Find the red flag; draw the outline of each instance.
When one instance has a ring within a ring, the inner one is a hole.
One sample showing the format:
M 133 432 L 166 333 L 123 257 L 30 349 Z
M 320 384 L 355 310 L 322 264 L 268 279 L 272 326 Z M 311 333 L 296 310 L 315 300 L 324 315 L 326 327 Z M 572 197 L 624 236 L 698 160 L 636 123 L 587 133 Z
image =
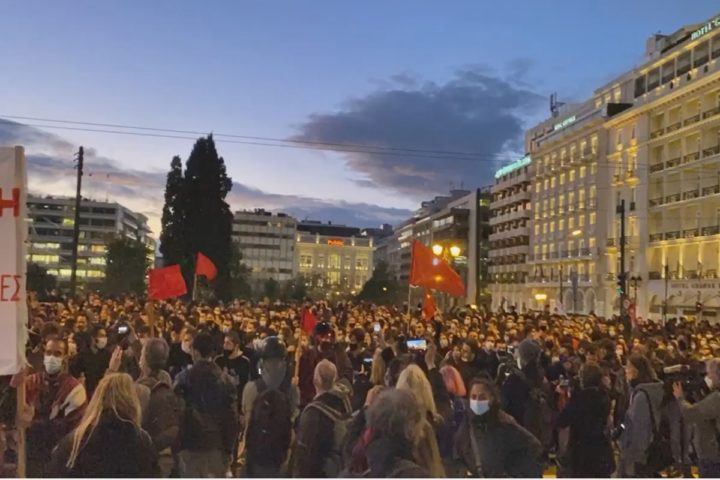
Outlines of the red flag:
M 453 296 L 460 297 L 465 296 L 465 285 L 458 273 L 444 260 L 435 256 L 430 249 L 415 239 L 413 243 L 412 254 L 412 262 L 410 278 L 410 284 L 440 291 L 445 292 Z
M 303 311 L 301 321 L 301 325 L 303 329 L 308 335 L 312 335 L 316 325 L 318 322 L 317 318 L 310 308 L 305 308 Z
M 179 265 L 173 265 L 167 267 L 150 270 L 149 275 L 149 298 L 159 300 L 163 300 L 168 298 L 181 296 L 187 294 L 187 287 Z
M 432 294 L 427 288 L 424 292 L 423 311 L 424 320 L 429 321 L 436 315 L 437 309 L 433 299 Z
M 200 252 L 198 252 L 196 266 L 196 275 L 201 276 L 205 276 L 208 280 L 212 281 L 217 275 L 217 269 L 212 261 L 207 257 Z

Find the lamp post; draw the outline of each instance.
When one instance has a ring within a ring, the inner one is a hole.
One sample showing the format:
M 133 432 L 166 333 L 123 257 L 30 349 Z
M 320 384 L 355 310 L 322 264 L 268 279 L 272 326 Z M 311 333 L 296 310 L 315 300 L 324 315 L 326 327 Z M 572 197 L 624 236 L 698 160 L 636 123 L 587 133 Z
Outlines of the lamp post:
M 642 277 L 638 275 L 639 276 L 634 276 L 630 277 L 630 284 L 633 289 L 633 301 L 637 308 L 637 306 L 638 284 L 642 281 Z

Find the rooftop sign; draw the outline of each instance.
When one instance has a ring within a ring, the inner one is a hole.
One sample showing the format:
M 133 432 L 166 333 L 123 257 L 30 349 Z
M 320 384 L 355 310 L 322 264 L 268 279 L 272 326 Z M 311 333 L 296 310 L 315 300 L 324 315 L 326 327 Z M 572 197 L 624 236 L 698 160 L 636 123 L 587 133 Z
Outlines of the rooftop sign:
M 333 246 L 344 246 L 344 241 L 341 239 L 328 239 L 327 242 L 328 245 Z
M 572 116 L 567 118 L 561 122 L 555 124 L 554 127 L 554 131 L 556 131 L 564 128 L 570 125 L 576 121 L 576 116 L 574 115 Z
M 511 172 L 521 168 L 530 164 L 531 162 L 531 156 L 527 154 L 526 156 L 498 170 L 495 174 L 495 178 L 499 178 Z
M 691 35 L 691 40 L 695 40 L 707 34 L 720 27 L 720 16 L 719 16 L 709 21 L 707 24 L 706 24 L 700 28 L 694 31 Z

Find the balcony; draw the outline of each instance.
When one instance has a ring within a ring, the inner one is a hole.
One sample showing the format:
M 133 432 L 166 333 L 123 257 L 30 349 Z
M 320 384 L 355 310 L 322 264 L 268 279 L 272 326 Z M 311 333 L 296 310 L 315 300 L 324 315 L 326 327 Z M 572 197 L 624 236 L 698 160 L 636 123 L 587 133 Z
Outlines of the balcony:
M 720 145 L 716 145 L 714 146 L 709 148 L 703 149 L 703 158 L 712 156 L 720 154 Z
M 662 241 L 663 239 L 663 233 L 655 233 L 657 234 L 652 234 L 649 236 L 649 240 L 651 243 L 654 242 Z
M 613 238 L 609 238 L 608 240 L 607 238 L 606 246 L 609 247 L 615 247 L 616 245 L 616 240 Z
M 665 134 L 664 128 L 660 128 L 660 129 L 653 131 L 650 135 L 650 139 L 655 139 L 660 137 Z
M 702 117 L 705 119 L 715 116 L 719 114 L 720 114 L 720 107 L 716 107 L 714 108 L 709 110 L 703 113 Z
M 680 121 L 677 122 L 672 124 L 667 127 L 666 130 L 667 134 L 680 129 L 681 127 L 682 129 L 682 122 Z
M 707 196 L 716 194 L 720 193 L 720 185 L 716 185 L 714 186 L 708 187 L 704 187 L 702 190 L 702 196 Z
M 671 195 L 665 197 L 665 204 L 673 203 L 676 202 L 680 201 L 681 197 L 680 193 Z
M 684 120 L 683 125 L 684 126 L 686 127 L 694 124 L 700 121 L 701 120 L 701 116 L 698 112 L 698 114 L 690 117 Z
M 648 200 L 649 206 L 650 208 L 654 207 L 659 206 L 664 204 L 664 199 L 661 197 L 657 198 Z
M 616 183 L 620 183 L 622 180 L 622 175 L 620 174 L 615 174 L 613 178 L 613 182 Z
M 660 162 L 649 166 L 649 172 L 652 173 L 656 173 L 660 171 L 664 170 L 665 166 L 663 162 Z
M 700 159 L 700 152 L 694 152 L 684 156 L 682 162 L 683 164 L 687 164 L 696 161 Z
M 634 202 L 630 202 L 629 209 L 631 211 L 635 211 L 636 209 L 636 202 L 632 201 Z
M 591 249 L 589 248 L 583 248 L 581 249 L 580 250 L 580 256 L 586 257 L 592 255 Z
M 711 226 L 707 227 L 703 227 L 701 230 L 701 235 L 704 236 L 711 236 L 720 234 L 720 226 Z
M 686 239 L 690 238 L 694 238 L 698 236 L 699 236 L 699 231 L 698 227 L 693 229 L 687 229 L 683 231 L 683 235 Z
M 670 232 L 666 232 L 665 235 L 665 239 L 668 240 L 672 240 L 679 239 L 681 236 L 681 232 L 679 231 L 674 231 Z
M 652 271 L 650 272 L 649 273 L 649 279 L 652 280 L 658 280 L 662 279 L 662 275 L 661 272 L 656 271 Z
M 695 190 L 687 191 L 682 194 L 682 199 L 685 200 L 690 200 L 695 199 L 699 197 L 699 190 Z
M 665 168 L 673 168 L 679 166 L 682 162 L 682 158 L 680 157 L 676 157 L 665 162 Z

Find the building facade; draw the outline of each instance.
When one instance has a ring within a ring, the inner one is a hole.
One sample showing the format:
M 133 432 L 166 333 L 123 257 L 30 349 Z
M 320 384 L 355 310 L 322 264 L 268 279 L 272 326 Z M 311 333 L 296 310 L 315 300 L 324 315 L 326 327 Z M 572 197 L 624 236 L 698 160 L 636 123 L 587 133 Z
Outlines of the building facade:
M 646 62 L 629 73 L 633 81 L 634 107 L 609 123 L 609 134 L 616 148 L 614 155 L 617 172 L 629 171 L 628 161 L 638 166 L 640 180 L 636 188 L 623 174 L 616 185 L 614 195 L 637 207 L 637 230 L 641 235 L 630 239 L 638 245 L 627 273 L 630 278 L 628 293 L 633 298 L 637 297 L 638 314 L 643 317 L 661 318 L 665 309 L 670 316 L 683 315 L 717 318 L 720 307 L 720 283 L 718 279 L 720 246 L 720 14 L 703 23 L 684 27 L 670 35 L 654 35 L 647 43 Z
M 490 265 L 489 272 L 491 281 L 490 290 L 493 309 L 514 307 L 519 311 L 527 307 L 528 295 L 525 284 L 528 272 L 527 262 L 530 251 L 531 194 L 533 173 L 530 154 L 498 170 L 495 175 L 495 183 L 491 189 L 492 200 L 490 206 L 491 214 L 489 222 L 492 232 L 489 236 L 490 247 L 489 254 Z
M 295 237 L 295 259 L 296 271 L 305 281 L 308 287 L 321 291 L 328 297 L 354 295 L 360 292 L 366 282 L 372 274 L 374 242 L 373 237 L 338 236 L 298 231 Z
M 259 289 L 267 280 L 272 279 L 278 282 L 284 282 L 292 280 L 296 275 L 294 251 L 297 222 L 294 218 L 282 213 L 274 213 L 260 209 L 250 211 L 239 211 L 234 214 L 233 227 L 233 239 L 239 247 L 242 255 L 242 263 L 250 269 L 250 281 L 254 289 Z
M 155 241 L 151 236 L 146 217 L 113 202 L 101 202 L 83 199 L 80 208 L 80 229 L 78 249 L 77 273 L 78 287 L 83 288 L 92 288 L 102 282 L 105 277 L 106 256 L 109 243 L 117 237 L 123 237 L 140 240 L 147 246 L 149 258 L 154 258 L 155 250 Z M 29 236 L 28 261 L 38 264 L 47 269 L 49 274 L 56 276 L 60 287 L 68 286 L 71 277 L 75 202 L 75 198 L 55 197 L 44 197 L 30 195 L 27 199 L 29 220 Z

